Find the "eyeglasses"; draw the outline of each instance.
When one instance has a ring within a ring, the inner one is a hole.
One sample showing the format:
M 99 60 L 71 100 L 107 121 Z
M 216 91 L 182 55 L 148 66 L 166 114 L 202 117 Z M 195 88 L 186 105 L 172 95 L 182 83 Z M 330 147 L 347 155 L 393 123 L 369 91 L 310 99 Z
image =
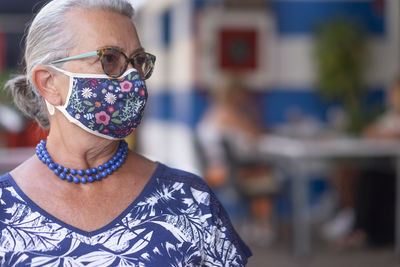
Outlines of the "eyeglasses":
M 52 61 L 50 64 L 54 64 L 68 61 L 72 60 L 85 58 L 95 56 L 99 56 L 102 67 L 105 74 L 113 78 L 117 78 L 121 76 L 126 70 L 129 63 L 138 71 L 141 78 L 145 80 L 149 78 L 152 74 L 156 57 L 153 55 L 143 51 L 138 52 L 131 57 L 126 56 L 123 52 L 116 48 L 103 48 L 96 51 L 64 58 Z

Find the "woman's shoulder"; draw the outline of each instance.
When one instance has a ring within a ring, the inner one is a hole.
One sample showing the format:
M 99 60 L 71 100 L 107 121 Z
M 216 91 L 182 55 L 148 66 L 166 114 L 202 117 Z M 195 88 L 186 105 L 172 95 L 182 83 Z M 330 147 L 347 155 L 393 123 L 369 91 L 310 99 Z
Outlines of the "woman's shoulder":
M 18 188 L 15 185 L 15 183 L 12 176 L 11 176 L 9 172 L 6 173 L 1 175 L 0 178 L 0 221 L 2 220 L 3 216 L 6 216 L 6 210 L 14 206 L 15 203 L 18 203 L 22 201 Z
M 224 221 L 229 219 L 223 207 L 212 190 L 204 180 L 195 174 L 179 169 L 169 167 L 163 164 L 159 163 L 157 168 L 152 178 L 150 193 L 157 192 L 157 195 L 167 196 L 167 198 L 173 198 L 174 205 L 182 207 L 189 203 L 193 204 L 195 208 L 205 214 L 206 213 L 212 215 L 212 217 L 222 215 Z M 224 214 L 219 214 L 221 212 Z
M 198 190 L 205 191 L 210 191 L 210 188 L 202 178 L 195 174 L 181 169 L 170 167 L 161 163 L 158 163 L 159 165 L 155 173 L 156 178 L 157 178 L 164 183 L 179 183 L 185 186 L 193 188 Z
M 7 188 L 12 187 L 12 184 L 11 179 L 12 179 L 9 173 L 8 172 L 2 175 L 0 175 L 0 190 Z
M 207 243 L 204 248 L 206 256 L 205 262 L 230 262 L 232 266 L 245 266 L 247 259 L 253 254 L 234 229 L 227 213 L 213 192 L 203 179 L 192 173 L 178 169 L 172 168 L 159 163 L 158 167 L 153 177 L 157 180 L 157 188 L 151 188 L 159 193 L 154 195 L 162 198 L 167 203 L 168 210 L 175 209 L 172 213 L 177 214 L 183 213 L 187 216 L 193 216 L 200 219 L 202 226 L 202 231 L 204 234 L 204 239 Z M 226 247 L 216 247 L 212 244 L 226 244 Z M 226 259 L 220 259 L 215 255 L 225 255 Z

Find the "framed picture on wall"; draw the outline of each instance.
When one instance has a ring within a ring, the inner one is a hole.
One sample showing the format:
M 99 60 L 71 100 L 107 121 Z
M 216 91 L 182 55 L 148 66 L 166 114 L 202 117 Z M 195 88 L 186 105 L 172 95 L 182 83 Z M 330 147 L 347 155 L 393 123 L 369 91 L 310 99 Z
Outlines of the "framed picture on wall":
M 219 31 L 218 35 L 219 51 L 218 67 L 222 70 L 231 71 L 256 71 L 258 66 L 258 33 L 257 29 L 253 28 L 240 29 L 227 27 L 222 27 Z
M 198 39 L 196 40 L 198 49 L 196 55 L 197 68 L 196 77 L 197 82 L 206 86 L 211 86 L 217 82 L 220 77 L 226 73 L 236 73 L 242 75 L 248 82 L 251 87 L 258 88 L 262 88 L 269 84 L 273 80 L 274 47 L 275 34 L 273 24 L 273 18 L 265 11 L 229 11 L 215 8 L 204 10 L 198 20 L 199 30 Z

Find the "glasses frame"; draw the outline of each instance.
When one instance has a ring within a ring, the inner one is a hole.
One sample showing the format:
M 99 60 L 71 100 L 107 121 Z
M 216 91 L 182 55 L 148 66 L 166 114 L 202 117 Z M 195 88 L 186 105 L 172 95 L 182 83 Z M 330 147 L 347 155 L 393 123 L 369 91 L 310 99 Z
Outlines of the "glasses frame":
M 151 67 L 147 73 L 143 73 L 142 69 L 137 69 L 140 75 L 143 80 L 147 80 L 151 75 L 153 71 L 156 58 L 155 56 L 149 53 L 142 51 L 137 52 L 131 57 L 129 57 L 123 52 L 119 49 L 112 47 L 103 48 L 98 50 L 86 53 L 68 57 L 52 61 L 48 64 L 55 64 L 73 60 L 81 59 L 90 57 L 95 56 L 99 56 L 103 71 L 107 76 L 114 78 L 118 78 L 125 72 L 130 62 L 134 68 L 136 64 L 137 56 L 145 54 L 147 60 L 151 61 Z M 104 66 L 103 60 L 103 56 L 105 52 L 110 50 L 115 51 L 121 53 L 125 58 L 125 63 L 124 67 L 122 71 L 119 75 L 112 75 L 107 72 Z

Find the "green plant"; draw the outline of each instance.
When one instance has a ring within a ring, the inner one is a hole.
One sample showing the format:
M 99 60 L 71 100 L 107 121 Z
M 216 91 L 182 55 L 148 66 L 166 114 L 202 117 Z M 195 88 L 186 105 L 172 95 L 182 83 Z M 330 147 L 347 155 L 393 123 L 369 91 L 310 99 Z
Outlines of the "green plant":
M 369 121 L 365 106 L 362 101 L 365 99 L 366 92 L 364 84 L 364 69 L 366 62 L 367 52 L 366 37 L 365 33 L 357 24 L 345 19 L 337 19 L 323 24 L 318 30 L 316 34 L 315 53 L 317 64 L 317 83 L 318 89 L 322 96 L 331 101 L 337 101 L 342 105 L 347 115 L 348 120 L 347 129 L 349 133 L 358 134 Z
M 11 78 L 13 72 L 11 70 L 7 70 L 5 71 L 1 71 L 0 74 L 0 103 L 11 105 L 12 103 L 12 98 L 11 93 L 7 90 L 4 89 L 4 86 L 7 81 Z

